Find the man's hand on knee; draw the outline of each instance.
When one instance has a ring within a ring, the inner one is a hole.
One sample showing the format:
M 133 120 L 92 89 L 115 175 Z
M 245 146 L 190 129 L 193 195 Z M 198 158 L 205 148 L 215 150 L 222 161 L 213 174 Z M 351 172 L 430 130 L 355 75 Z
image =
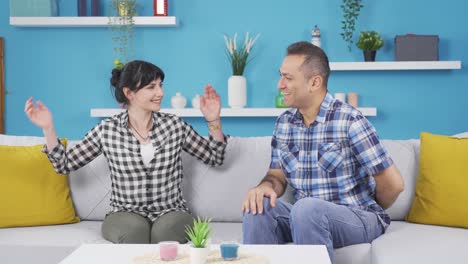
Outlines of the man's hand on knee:
M 258 186 L 249 190 L 246 195 L 243 202 L 242 209 L 241 207 L 242 212 L 248 213 L 253 212 L 251 213 L 255 215 L 258 211 L 259 215 L 263 213 L 263 201 L 265 197 L 270 198 L 270 205 L 275 208 L 277 195 L 273 188 L 267 184 L 262 184 Z

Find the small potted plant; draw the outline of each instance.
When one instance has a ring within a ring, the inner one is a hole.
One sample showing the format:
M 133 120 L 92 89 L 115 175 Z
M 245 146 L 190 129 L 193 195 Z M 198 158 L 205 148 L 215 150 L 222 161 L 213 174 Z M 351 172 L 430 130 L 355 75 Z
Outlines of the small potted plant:
M 192 244 L 190 248 L 190 263 L 195 264 L 202 264 L 206 263 L 206 259 L 209 253 L 208 240 L 211 233 L 210 223 L 212 219 L 204 218 L 198 218 L 194 219 L 193 226 L 186 226 L 185 231 L 189 241 L 191 241 Z
M 364 56 L 365 61 L 375 61 L 376 51 L 379 49 L 384 45 L 384 41 L 382 37 L 375 31 L 361 31 L 360 34 L 357 44 L 356 44 L 359 49 L 363 50 Z
M 136 2 L 138 1 L 134 0 L 113 0 L 113 4 L 118 13 L 118 16 L 123 17 L 133 17 L 136 13 L 135 11 L 137 3 Z

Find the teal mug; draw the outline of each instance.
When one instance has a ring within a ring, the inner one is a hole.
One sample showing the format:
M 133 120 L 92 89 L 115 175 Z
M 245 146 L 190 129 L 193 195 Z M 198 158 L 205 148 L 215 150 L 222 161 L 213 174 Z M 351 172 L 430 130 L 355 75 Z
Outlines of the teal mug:
M 224 260 L 234 260 L 238 258 L 238 251 L 239 245 L 234 243 L 224 243 L 220 245 L 220 247 L 221 255 Z

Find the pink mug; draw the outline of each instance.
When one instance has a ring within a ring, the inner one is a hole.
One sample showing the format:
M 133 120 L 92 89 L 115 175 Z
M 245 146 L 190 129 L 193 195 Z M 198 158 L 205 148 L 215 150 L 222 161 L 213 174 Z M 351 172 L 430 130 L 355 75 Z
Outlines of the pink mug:
M 357 108 L 358 106 L 358 94 L 356 93 L 348 93 L 348 104 L 352 106 Z
M 160 256 L 161 260 L 168 261 L 174 260 L 177 258 L 178 252 L 179 242 L 175 241 L 164 241 L 159 243 Z

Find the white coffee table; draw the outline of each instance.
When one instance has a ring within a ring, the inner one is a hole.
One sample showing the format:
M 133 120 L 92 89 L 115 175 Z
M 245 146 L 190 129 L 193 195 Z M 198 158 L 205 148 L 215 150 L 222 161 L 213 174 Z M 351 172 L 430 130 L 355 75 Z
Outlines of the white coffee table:
M 62 261 L 59 264 L 87 264 L 92 263 L 107 264 L 132 264 L 135 257 L 154 252 L 159 252 L 159 245 L 143 244 L 83 244 Z M 240 251 L 247 253 L 254 253 L 263 255 L 269 258 L 270 264 L 299 263 L 330 264 L 328 253 L 324 245 L 240 245 Z M 212 245 L 212 249 L 219 249 L 219 245 Z M 183 245 L 180 247 L 187 247 L 187 245 Z

